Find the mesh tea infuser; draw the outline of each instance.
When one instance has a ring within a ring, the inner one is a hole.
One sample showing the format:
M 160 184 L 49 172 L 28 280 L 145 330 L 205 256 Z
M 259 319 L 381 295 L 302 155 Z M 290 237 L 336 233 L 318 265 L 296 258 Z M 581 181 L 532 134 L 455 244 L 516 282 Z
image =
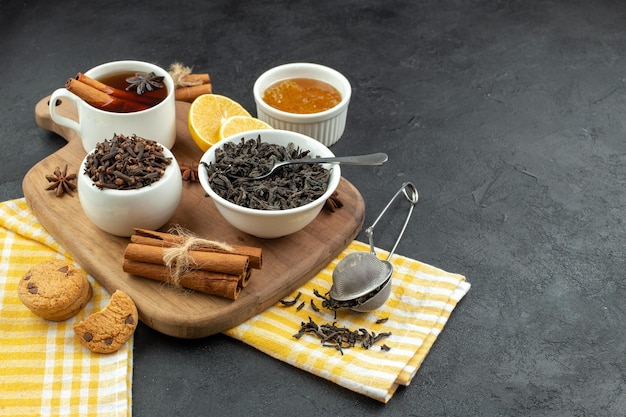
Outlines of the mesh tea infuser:
M 355 252 L 348 255 L 338 263 L 332 274 L 333 282 L 329 294 L 330 307 L 334 309 L 351 309 L 357 311 L 372 311 L 383 305 L 391 293 L 391 277 L 393 273 L 393 267 L 389 260 L 394 253 L 405 231 L 418 198 L 418 193 L 414 185 L 410 182 L 405 182 L 385 207 L 371 226 L 365 230 L 370 246 L 370 252 Z M 373 238 L 374 228 L 391 205 L 401 193 L 411 205 L 408 214 L 398 237 L 386 260 L 381 260 L 376 256 Z

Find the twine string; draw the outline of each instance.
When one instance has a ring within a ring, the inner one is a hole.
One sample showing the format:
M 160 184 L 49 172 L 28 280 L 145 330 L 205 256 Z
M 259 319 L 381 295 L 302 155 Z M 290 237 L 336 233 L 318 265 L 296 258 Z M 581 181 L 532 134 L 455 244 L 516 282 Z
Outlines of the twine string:
M 234 248 L 227 244 L 221 242 L 200 238 L 194 235 L 190 232 L 177 226 L 174 231 L 184 238 L 180 244 L 169 248 L 165 248 L 163 254 L 163 260 L 165 265 L 170 271 L 171 283 L 180 287 L 180 283 L 185 274 L 194 269 L 197 269 L 198 265 L 191 255 L 191 251 L 205 248 L 214 249 L 226 252 L 233 252 Z
M 192 69 L 178 62 L 173 62 L 170 67 L 169 73 L 172 77 L 176 88 L 193 86 L 202 84 L 202 81 L 186 81 L 184 78 L 192 73 Z

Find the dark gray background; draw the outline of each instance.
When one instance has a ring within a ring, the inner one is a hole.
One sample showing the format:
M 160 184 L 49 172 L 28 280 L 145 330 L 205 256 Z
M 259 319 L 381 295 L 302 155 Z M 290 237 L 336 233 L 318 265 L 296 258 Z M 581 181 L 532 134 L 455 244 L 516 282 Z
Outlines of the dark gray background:
M 135 334 L 133 405 L 134 416 L 208 415 L 397 416 L 626 416 L 626 297 L 625 270 L 626 143 L 624 139 L 626 104 L 626 3 L 619 1 L 459 1 L 189 1 L 185 2 L 79 1 L 3 1 L 0 8 L 0 196 L 3 200 L 22 197 L 21 180 L 30 167 L 65 144 L 64 140 L 35 126 L 33 106 L 77 72 L 109 60 L 142 59 L 165 67 L 178 60 L 212 76 L 215 92 L 231 97 L 255 114 L 251 88 L 257 76 L 272 66 L 297 60 L 326 64 L 346 74 L 354 88 L 345 135 L 331 150 L 340 155 L 385 151 L 390 161 L 380 168 L 346 167 L 343 175 L 359 189 L 367 204 L 366 224 L 370 224 L 403 181 L 414 181 L 421 198 L 399 253 L 467 277 L 473 287 L 455 311 L 409 388 L 400 388 L 386 406 L 273 359 L 244 344 L 221 335 L 198 340 L 179 340 L 162 335 L 142 325 Z M 404 216 L 399 212 L 383 220 L 376 244 L 390 249 Z

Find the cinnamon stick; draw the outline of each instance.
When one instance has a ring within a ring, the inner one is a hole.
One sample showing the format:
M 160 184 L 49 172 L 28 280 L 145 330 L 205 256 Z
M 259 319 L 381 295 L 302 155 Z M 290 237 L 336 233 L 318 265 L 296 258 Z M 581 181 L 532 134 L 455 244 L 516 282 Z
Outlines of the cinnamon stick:
M 115 88 L 103 83 L 84 74 L 79 72 L 75 77 L 75 79 L 88 85 L 111 96 L 147 105 L 147 106 L 151 107 L 162 101 L 161 98 L 144 95 L 140 95 L 135 93 Z
M 107 111 L 118 112 L 134 112 L 144 110 L 151 107 L 144 104 L 139 103 L 112 96 L 74 78 L 69 78 L 65 85 L 66 89 L 79 97 L 86 102 L 94 107 Z
M 248 257 L 241 255 L 222 253 L 195 251 L 190 251 L 189 254 L 192 260 L 193 268 L 209 271 L 236 275 L 240 275 L 245 273 L 249 266 L 249 261 Z M 154 246 L 129 243 L 124 253 L 124 258 L 131 260 L 160 265 L 164 265 L 163 257 L 165 253 L 165 248 Z
M 212 295 L 223 297 L 231 300 L 235 300 L 239 294 L 242 287 L 240 283 L 246 274 L 242 276 L 198 270 L 193 270 L 184 275 L 179 283 L 182 287 Z M 130 259 L 124 259 L 123 270 L 128 273 L 162 282 L 171 284 L 169 269 L 164 266 L 151 263 L 135 261 Z
M 246 287 L 248 284 L 251 276 L 251 272 L 249 268 L 248 271 L 240 277 L 238 284 L 239 287 L 242 288 Z
M 180 87 L 175 90 L 175 99 L 181 101 L 192 102 L 196 98 L 201 95 L 206 94 L 212 94 L 212 84 L 208 83 L 209 84 L 204 84 L 191 86 L 187 87 Z
M 203 73 L 199 74 L 189 74 L 185 76 L 183 76 L 180 80 L 185 84 L 190 86 L 192 85 L 207 84 L 211 83 L 210 77 L 208 73 Z
M 137 243 L 147 245 L 163 247 L 170 247 L 181 244 L 186 240 L 185 236 L 162 232 L 135 228 L 135 233 L 130 238 L 130 243 Z M 218 248 L 208 247 L 196 248 L 195 250 L 204 252 L 227 253 L 246 256 L 249 258 L 249 268 L 262 269 L 262 249 L 257 247 L 242 245 L 228 245 L 234 250 L 231 252 L 226 252 Z

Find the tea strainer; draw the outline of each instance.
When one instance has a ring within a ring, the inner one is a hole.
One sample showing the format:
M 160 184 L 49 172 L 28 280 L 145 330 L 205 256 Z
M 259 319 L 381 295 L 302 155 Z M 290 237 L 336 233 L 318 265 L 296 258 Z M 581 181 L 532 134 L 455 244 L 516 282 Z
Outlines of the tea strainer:
M 355 252 L 348 255 L 338 263 L 332 274 L 333 282 L 329 294 L 331 309 L 350 309 L 363 312 L 375 310 L 385 303 L 391 292 L 391 277 L 393 273 L 393 265 L 388 261 L 394 253 L 405 231 L 418 198 L 418 193 L 414 185 L 410 182 L 405 182 L 385 207 L 371 226 L 365 230 L 370 246 L 370 252 Z M 411 205 L 408 214 L 398 237 L 386 260 L 381 260 L 376 256 L 373 238 L 374 228 L 391 205 L 401 193 Z

